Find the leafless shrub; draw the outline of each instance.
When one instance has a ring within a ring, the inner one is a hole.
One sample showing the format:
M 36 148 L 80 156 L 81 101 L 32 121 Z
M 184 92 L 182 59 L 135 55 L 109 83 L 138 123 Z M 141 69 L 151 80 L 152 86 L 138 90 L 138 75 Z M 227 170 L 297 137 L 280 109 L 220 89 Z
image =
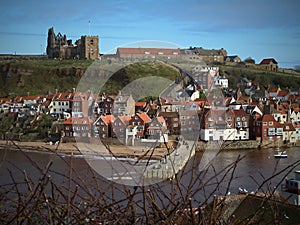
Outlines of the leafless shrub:
M 23 179 L 16 179 L 17 174 L 9 170 L 5 171 L 10 175 L 10 182 L 0 187 L 0 224 L 7 224 L 234 224 L 238 222 L 231 216 L 226 217 L 226 196 L 234 179 L 237 166 L 243 158 L 239 156 L 236 160 L 228 165 L 221 171 L 216 171 L 212 164 L 203 171 L 198 172 L 195 158 L 190 168 L 185 167 L 174 179 L 147 186 L 140 186 L 132 187 L 111 182 L 98 176 L 91 168 L 87 168 L 89 179 L 74 168 L 74 160 L 73 156 L 67 157 L 54 153 L 67 167 L 68 171 L 56 171 L 52 169 L 53 163 L 51 159 L 46 166 L 41 167 L 26 154 L 23 150 L 19 149 L 30 162 L 33 168 L 38 171 L 37 179 L 28 175 L 27 171 L 23 171 L 11 162 L 8 162 L 19 172 L 18 176 L 22 175 Z M 278 172 L 274 171 L 272 176 L 264 179 L 262 183 L 258 185 L 258 190 L 269 193 L 262 203 L 261 207 L 272 199 L 278 186 L 273 188 L 270 183 L 274 177 L 284 174 L 284 177 L 298 166 L 300 161 L 297 162 Z M 238 223 L 245 224 L 254 224 L 265 216 L 258 207 L 251 215 Z M 275 218 L 279 209 L 276 204 L 270 204 Z M 267 190 L 263 189 L 267 185 Z

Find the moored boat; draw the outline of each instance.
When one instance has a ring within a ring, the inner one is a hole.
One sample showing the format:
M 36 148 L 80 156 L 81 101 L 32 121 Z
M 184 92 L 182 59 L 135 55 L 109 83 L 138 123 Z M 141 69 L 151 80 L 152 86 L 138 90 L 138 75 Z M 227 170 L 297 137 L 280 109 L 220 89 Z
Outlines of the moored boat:
M 274 157 L 277 158 L 287 158 L 288 156 L 286 152 L 287 151 L 276 150 L 276 154 L 274 154 Z

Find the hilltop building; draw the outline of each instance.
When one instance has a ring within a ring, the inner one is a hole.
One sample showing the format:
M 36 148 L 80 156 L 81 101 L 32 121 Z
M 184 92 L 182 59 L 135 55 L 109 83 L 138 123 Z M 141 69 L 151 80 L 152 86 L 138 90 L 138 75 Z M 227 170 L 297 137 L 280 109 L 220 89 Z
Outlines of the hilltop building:
M 273 58 L 268 58 L 264 59 L 260 62 L 259 67 L 259 68 L 271 71 L 277 71 L 278 69 L 278 62 Z
M 146 60 L 159 59 L 176 59 L 180 58 L 181 53 L 179 49 L 156 48 L 118 48 L 116 54 L 116 56 L 119 60 L 126 61 Z
M 81 38 L 76 41 L 74 45 L 71 40 L 67 40 L 66 34 L 62 35 L 60 32 L 56 35 L 52 26 L 48 31 L 47 47 L 46 51 L 47 51 L 48 58 L 55 59 L 53 58 L 66 59 L 97 59 L 99 56 L 99 40 L 98 36 L 81 36 Z
M 227 51 L 223 48 L 217 50 L 215 49 L 205 49 L 201 47 L 191 47 L 188 49 L 183 49 L 181 50 L 181 54 L 183 59 L 190 60 L 203 61 L 207 63 L 224 63 L 224 57 L 227 56 Z

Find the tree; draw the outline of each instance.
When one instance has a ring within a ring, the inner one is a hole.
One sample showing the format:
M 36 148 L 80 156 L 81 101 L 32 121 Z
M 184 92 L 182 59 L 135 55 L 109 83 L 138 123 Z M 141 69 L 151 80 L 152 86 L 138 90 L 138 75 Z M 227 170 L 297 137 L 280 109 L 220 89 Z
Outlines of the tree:
M 255 64 L 255 60 L 250 57 L 247 58 L 243 61 L 246 63 L 248 63 Z

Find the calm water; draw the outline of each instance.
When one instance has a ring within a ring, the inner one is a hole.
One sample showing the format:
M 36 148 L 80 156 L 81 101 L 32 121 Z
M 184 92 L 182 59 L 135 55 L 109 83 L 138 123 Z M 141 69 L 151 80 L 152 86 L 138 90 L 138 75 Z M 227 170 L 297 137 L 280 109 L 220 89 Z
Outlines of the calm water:
M 179 174 L 181 186 L 185 192 L 196 190 L 206 182 L 205 186 L 205 190 L 198 191 L 193 197 L 198 201 L 202 201 L 205 195 L 214 194 L 221 195 L 225 194 L 229 181 L 231 181 L 229 189 L 230 193 L 237 193 L 239 187 L 245 188 L 249 191 L 255 191 L 264 180 L 270 177 L 277 172 L 300 160 L 300 147 L 287 149 L 288 159 L 276 159 L 273 157 L 274 149 L 256 150 L 241 150 L 223 151 L 215 157 L 206 173 L 199 170 L 199 165 L 201 158 L 201 154 L 196 154 L 195 158 L 187 165 L 183 174 Z M 59 157 L 56 155 L 46 153 L 7 151 L 0 151 L 0 186 L 6 185 L 12 183 L 12 175 L 16 182 L 22 182 L 24 179 L 24 172 L 34 181 L 40 177 L 41 173 L 37 167 L 43 169 L 50 161 L 54 161 L 50 169 L 49 174 L 56 183 L 65 186 L 68 184 L 68 178 L 70 174 L 76 180 L 80 182 L 84 182 L 93 189 L 97 187 L 95 180 L 104 188 L 109 186 L 110 182 L 91 170 L 85 160 L 79 157 Z M 293 171 L 290 175 L 286 170 L 285 172 L 275 177 L 263 186 L 263 188 L 272 188 L 280 182 L 282 178 L 289 177 L 293 177 Z M 236 161 L 239 156 L 244 157 L 237 165 L 235 171 L 232 176 L 232 170 L 223 178 L 227 166 Z M 157 185 L 168 194 L 172 189 L 175 181 L 166 181 Z M 122 192 L 116 191 L 116 198 L 122 198 Z M 71 174 L 69 168 L 70 163 L 74 169 Z M 291 170 L 300 170 L 300 165 Z M 117 184 L 117 189 L 122 186 Z

